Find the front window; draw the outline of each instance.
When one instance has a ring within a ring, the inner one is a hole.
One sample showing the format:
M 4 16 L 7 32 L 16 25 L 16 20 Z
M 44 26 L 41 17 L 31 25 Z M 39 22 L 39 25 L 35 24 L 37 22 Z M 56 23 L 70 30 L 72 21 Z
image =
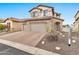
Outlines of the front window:
M 32 13 L 33 18 L 34 17 L 38 16 L 38 12 L 36 11 Z
M 48 10 L 44 10 L 43 13 L 44 16 L 48 16 Z

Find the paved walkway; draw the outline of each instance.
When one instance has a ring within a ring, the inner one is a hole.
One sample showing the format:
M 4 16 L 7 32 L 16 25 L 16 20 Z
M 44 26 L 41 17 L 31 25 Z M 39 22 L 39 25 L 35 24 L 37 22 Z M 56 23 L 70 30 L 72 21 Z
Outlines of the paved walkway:
M 20 43 L 25 44 L 32 46 L 36 46 L 41 39 L 42 36 L 46 34 L 47 33 L 41 32 L 28 32 L 22 31 L 20 32 L 12 33 L 0 36 L 0 39 L 4 39 L 9 40 L 11 41 Z

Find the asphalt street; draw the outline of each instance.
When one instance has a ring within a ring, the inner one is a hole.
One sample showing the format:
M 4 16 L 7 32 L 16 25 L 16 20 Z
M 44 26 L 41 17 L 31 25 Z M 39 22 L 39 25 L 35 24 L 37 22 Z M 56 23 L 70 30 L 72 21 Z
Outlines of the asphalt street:
M 27 53 L 23 51 L 17 49 L 6 45 L 0 43 L 0 55 L 32 55 L 29 53 Z

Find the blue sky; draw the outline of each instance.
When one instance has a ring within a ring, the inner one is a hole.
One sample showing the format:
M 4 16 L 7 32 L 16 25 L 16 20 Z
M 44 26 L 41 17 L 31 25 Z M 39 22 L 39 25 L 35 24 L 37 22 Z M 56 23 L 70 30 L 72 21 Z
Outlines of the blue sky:
M 21 18 L 29 18 L 30 16 L 28 11 L 34 7 L 37 7 L 35 6 L 39 5 L 39 3 L 0 3 L 0 18 L 6 18 L 10 17 Z M 77 3 L 41 3 L 44 5 L 51 6 L 55 8 L 55 11 L 59 12 L 60 14 L 61 12 L 61 18 L 65 19 L 64 20 L 64 23 L 67 24 L 72 24 L 74 21 L 74 16 L 78 10 L 79 8 L 79 4 Z

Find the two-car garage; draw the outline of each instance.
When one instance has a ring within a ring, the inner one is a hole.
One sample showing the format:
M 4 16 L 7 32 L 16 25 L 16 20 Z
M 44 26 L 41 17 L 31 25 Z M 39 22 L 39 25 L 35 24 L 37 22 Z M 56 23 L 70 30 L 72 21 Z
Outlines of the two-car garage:
M 27 22 L 25 26 L 24 24 L 24 30 L 27 31 L 34 31 L 41 32 L 39 31 L 46 32 L 48 31 L 48 27 L 47 22 L 37 21 L 30 21 L 32 22 Z

